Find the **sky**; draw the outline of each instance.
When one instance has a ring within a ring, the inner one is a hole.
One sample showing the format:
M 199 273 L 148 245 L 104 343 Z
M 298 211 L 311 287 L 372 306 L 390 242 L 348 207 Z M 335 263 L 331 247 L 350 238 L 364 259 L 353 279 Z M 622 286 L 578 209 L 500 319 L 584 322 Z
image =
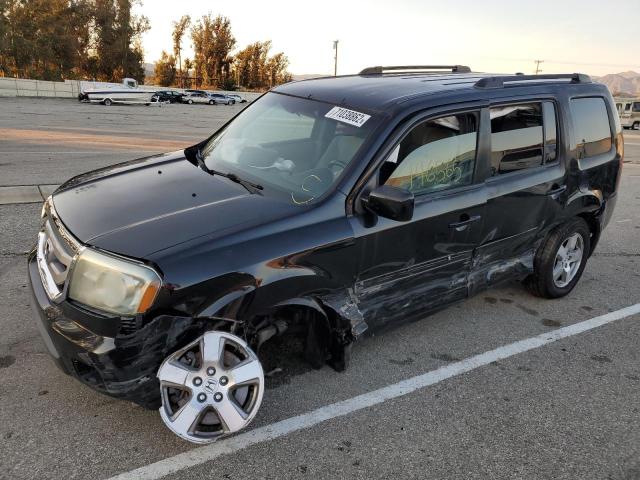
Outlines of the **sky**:
M 146 62 L 155 62 L 163 50 L 172 51 L 171 23 L 186 13 L 194 20 L 210 12 L 213 16 L 220 14 L 229 17 L 238 50 L 257 40 L 272 40 L 272 53 L 284 52 L 290 60 L 289 71 L 295 74 L 332 74 L 334 63 L 333 40 L 339 40 L 338 74 L 356 73 L 367 66 L 421 64 L 464 64 L 479 72 L 511 73 L 515 72 L 534 73 L 536 59 L 545 61 L 540 66 L 542 73 L 581 72 L 596 75 L 634 70 L 640 72 L 640 38 L 634 21 L 629 22 L 629 17 L 640 15 L 640 0 L 459 0 L 455 1 L 405 0 L 273 0 L 269 2 L 250 0 L 183 0 L 179 2 L 164 0 L 142 0 L 135 10 L 149 18 L 152 29 L 143 36 Z M 183 46 L 183 58 L 192 54 L 190 38 L 186 37 Z

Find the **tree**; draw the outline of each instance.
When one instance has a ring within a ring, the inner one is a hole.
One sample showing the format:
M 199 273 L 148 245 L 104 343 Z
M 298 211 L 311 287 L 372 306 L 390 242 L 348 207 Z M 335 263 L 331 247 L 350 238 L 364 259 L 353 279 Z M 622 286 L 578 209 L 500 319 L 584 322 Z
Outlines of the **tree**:
M 183 83 L 183 88 L 192 86 L 191 71 L 193 67 L 193 63 L 191 59 L 187 58 L 185 58 L 183 66 L 184 68 L 184 73 L 181 78 L 181 79 Z M 185 80 L 185 76 L 186 74 L 186 78 Z
M 175 82 L 177 72 L 175 62 L 175 57 L 167 54 L 167 52 L 163 50 L 160 59 L 156 63 L 154 72 L 155 82 L 163 86 L 172 86 Z
M 5 74 L 54 80 L 79 77 L 82 73 L 81 64 L 87 53 L 90 32 L 88 26 L 91 8 L 90 0 L 0 0 L 0 69 Z
M 143 52 L 140 36 L 150 28 L 148 19 L 143 16 L 136 16 L 131 14 L 131 10 L 134 0 L 92 0 L 95 2 L 92 52 L 95 59 L 88 58 L 88 65 L 96 68 L 93 76 L 101 80 L 120 82 L 124 77 L 131 77 L 136 79 L 141 83 L 144 79 Z
M 9 2 L 8 0 L 0 0 L 0 76 L 4 76 L 11 73 L 9 63 L 10 58 L 9 39 L 9 19 L 7 15 Z
M 287 56 L 283 52 L 279 52 L 270 58 L 267 62 L 266 68 L 269 80 L 269 87 L 271 87 L 289 81 L 287 75 L 288 74 L 287 69 L 289 62 Z
M 213 19 L 209 13 L 197 21 L 192 28 L 191 35 L 193 43 L 195 76 L 201 78 L 204 85 L 217 86 L 222 85 L 228 77 L 233 59 L 230 53 L 235 46 L 236 41 L 231 32 L 230 19 L 219 15 Z
M 181 80 L 181 86 L 184 87 L 184 82 L 183 78 L 181 52 L 181 44 L 185 33 L 191 22 L 190 16 L 184 14 L 178 22 L 173 22 L 174 29 L 172 33 L 174 57 L 178 59 L 178 70 Z
M 249 45 L 235 55 L 235 72 L 238 83 L 249 88 L 256 89 L 262 89 L 271 87 L 291 80 L 291 76 L 286 70 L 289 63 L 288 59 L 284 53 L 280 52 L 269 58 L 269 51 L 271 47 L 271 42 L 267 41 L 261 42 L 259 41 Z

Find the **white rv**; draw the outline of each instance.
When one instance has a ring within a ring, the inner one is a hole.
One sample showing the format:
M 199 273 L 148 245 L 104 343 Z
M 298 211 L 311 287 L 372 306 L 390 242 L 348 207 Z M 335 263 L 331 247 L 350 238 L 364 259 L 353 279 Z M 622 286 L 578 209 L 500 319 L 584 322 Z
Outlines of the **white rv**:
M 640 129 L 640 98 L 615 98 L 615 102 L 621 125 L 625 128 Z

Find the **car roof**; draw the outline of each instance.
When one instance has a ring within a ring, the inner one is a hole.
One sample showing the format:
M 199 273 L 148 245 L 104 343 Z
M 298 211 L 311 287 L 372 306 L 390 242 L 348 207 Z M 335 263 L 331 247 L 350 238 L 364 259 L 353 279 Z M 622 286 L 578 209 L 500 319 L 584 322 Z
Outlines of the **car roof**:
M 470 72 L 472 73 L 418 73 L 364 74 L 317 78 L 287 83 L 274 88 L 275 92 L 323 101 L 331 104 L 349 106 L 365 110 L 392 113 L 393 109 L 402 105 L 402 110 L 410 103 L 422 103 L 427 97 L 437 95 L 486 97 L 488 91 L 504 91 L 504 85 L 521 87 L 533 92 L 550 85 L 588 84 L 593 85 L 589 77 L 583 74 L 574 74 L 527 76 L 521 74 L 510 75 Z

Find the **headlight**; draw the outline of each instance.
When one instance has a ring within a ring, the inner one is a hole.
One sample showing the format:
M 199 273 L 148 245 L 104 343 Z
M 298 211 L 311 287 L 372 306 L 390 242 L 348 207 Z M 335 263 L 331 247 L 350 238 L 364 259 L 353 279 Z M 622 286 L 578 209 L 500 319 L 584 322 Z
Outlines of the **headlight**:
M 97 309 L 112 313 L 124 315 L 133 315 L 146 311 L 153 303 L 161 284 L 158 274 L 152 269 L 146 266 L 123 260 L 113 256 L 101 253 L 91 249 L 84 249 L 79 255 L 73 267 L 69 288 L 69 297 L 78 302 Z

